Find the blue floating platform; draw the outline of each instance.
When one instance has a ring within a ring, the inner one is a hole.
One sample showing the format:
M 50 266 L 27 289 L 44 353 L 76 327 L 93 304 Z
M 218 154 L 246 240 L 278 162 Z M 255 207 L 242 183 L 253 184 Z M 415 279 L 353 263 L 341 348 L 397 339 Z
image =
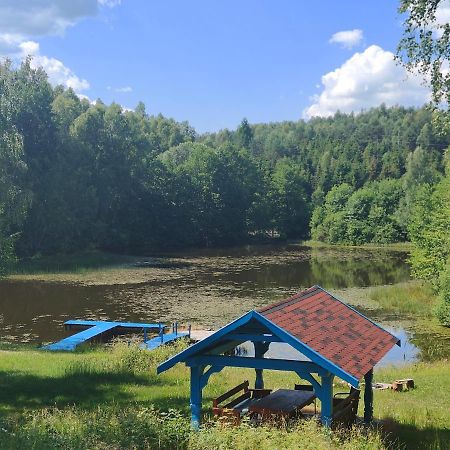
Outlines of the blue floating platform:
M 188 332 L 178 333 L 178 324 L 172 324 L 172 333 L 163 333 L 168 326 L 158 323 L 113 322 L 107 321 L 73 320 L 69 320 L 64 323 L 65 329 L 73 329 L 82 328 L 82 331 L 61 340 L 55 343 L 44 346 L 41 349 L 53 351 L 74 351 L 77 346 L 91 341 L 97 339 L 109 337 L 114 334 L 131 333 L 140 331 L 144 333 L 144 341 L 140 348 L 153 349 L 182 337 L 190 337 L 190 327 Z M 158 332 L 158 336 L 151 339 L 147 339 L 147 332 Z
M 160 346 L 176 340 L 183 337 L 190 337 L 190 332 L 184 332 L 182 333 L 169 333 L 158 336 L 148 340 L 141 344 L 140 347 L 144 349 L 152 350 Z

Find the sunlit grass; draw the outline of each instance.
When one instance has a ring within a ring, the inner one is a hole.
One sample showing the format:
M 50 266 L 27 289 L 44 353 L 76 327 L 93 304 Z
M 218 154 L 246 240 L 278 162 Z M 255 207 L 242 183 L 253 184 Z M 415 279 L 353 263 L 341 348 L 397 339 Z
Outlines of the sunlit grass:
M 75 353 L 53 353 L 27 349 L 18 349 L 0 352 L 0 449 L 103 448 L 137 448 L 248 449 L 297 448 L 295 442 L 306 442 L 302 448 L 317 448 L 378 449 L 385 448 L 377 432 L 356 431 L 343 441 L 335 434 L 331 435 L 312 424 L 301 424 L 293 430 L 273 428 L 255 429 L 245 425 L 237 429 L 208 427 L 199 435 L 192 435 L 189 430 L 189 370 L 182 364 L 160 375 L 156 375 L 156 364 L 185 347 L 186 343 L 180 342 L 173 346 L 167 346 L 151 352 L 121 343 L 108 348 L 102 347 Z M 444 448 L 449 432 L 447 414 L 450 401 L 450 367 L 448 362 L 423 363 L 397 368 L 384 368 L 375 372 L 377 381 L 392 381 L 397 378 L 413 377 L 418 388 L 413 391 L 402 393 L 390 391 L 375 391 L 375 417 L 382 420 L 384 430 L 390 433 L 388 440 L 396 442 L 394 449 L 405 443 L 408 448 Z M 213 376 L 204 392 L 205 422 L 210 418 L 211 399 L 246 379 L 253 381 L 255 375 L 253 370 L 227 369 Z M 292 388 L 297 379 L 292 373 L 265 371 L 265 385 L 271 388 Z M 349 389 L 341 384 L 334 387 L 336 391 Z M 363 414 L 363 404 L 361 400 L 359 415 Z
M 369 291 L 369 298 L 379 304 L 381 308 L 387 311 L 395 311 L 406 315 L 423 316 L 432 316 L 434 307 L 437 301 L 429 285 L 420 281 L 408 281 L 410 282 L 400 283 L 390 286 L 373 287 Z

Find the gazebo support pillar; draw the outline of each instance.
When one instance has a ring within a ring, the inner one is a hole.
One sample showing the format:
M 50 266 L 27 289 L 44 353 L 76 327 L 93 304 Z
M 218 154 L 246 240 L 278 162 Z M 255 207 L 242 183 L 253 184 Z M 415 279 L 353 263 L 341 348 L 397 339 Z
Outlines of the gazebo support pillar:
M 201 378 L 203 373 L 203 366 L 197 365 L 190 368 L 190 397 L 191 419 L 191 425 L 194 430 L 198 430 L 200 426 L 201 422 L 202 404 L 202 382 Z
M 318 395 L 321 402 L 321 420 L 322 424 L 328 427 L 331 426 L 332 421 L 333 407 L 333 383 L 334 375 L 330 373 L 321 377 L 321 387 L 319 395 Z
M 263 358 L 269 347 L 270 343 L 268 342 L 253 342 L 254 346 L 255 354 L 255 358 Z M 264 389 L 263 370 L 264 369 L 255 369 L 255 389 Z
M 364 375 L 365 384 L 364 395 L 364 423 L 371 423 L 373 419 L 373 391 L 372 387 L 373 377 L 373 368 Z

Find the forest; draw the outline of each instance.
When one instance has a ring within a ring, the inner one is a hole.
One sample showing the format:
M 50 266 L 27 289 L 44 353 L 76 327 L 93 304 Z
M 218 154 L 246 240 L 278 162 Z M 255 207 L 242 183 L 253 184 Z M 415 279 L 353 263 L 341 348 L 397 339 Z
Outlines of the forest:
M 7 60 L 0 67 L 0 271 L 5 274 L 15 259 L 40 255 L 65 254 L 93 248 L 111 252 L 141 254 L 192 247 L 228 246 L 270 239 L 308 239 L 343 244 L 388 243 L 412 240 L 416 244 L 413 258 L 418 276 L 434 281 L 437 286 L 449 285 L 448 251 L 445 247 L 448 231 L 449 198 L 447 149 L 450 143 L 450 135 L 434 124 L 432 111 L 428 108 L 380 107 L 356 114 L 335 113 L 334 117 L 251 125 L 244 118 L 236 130 L 222 130 L 216 133 L 199 134 L 186 122 L 147 114 L 144 104 L 139 103 L 133 112 L 117 104 L 105 105 L 100 99 L 93 103 L 60 86 L 52 87 L 43 69 L 32 69 L 27 59 L 16 68 Z

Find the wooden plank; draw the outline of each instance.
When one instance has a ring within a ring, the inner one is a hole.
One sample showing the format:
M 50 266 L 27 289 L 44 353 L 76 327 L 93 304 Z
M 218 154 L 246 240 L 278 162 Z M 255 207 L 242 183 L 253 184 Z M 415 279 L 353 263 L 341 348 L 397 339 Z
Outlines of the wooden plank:
M 294 390 L 280 389 L 257 401 L 251 404 L 249 408 L 249 413 L 270 414 L 290 414 L 313 402 L 313 401 L 316 396 L 314 393 L 306 391 L 298 391 Z
M 248 390 L 249 386 L 249 381 L 247 380 L 228 391 L 216 398 L 214 401 L 217 405 L 223 401 L 229 398 L 237 393 L 242 390 Z
M 79 345 L 89 341 L 99 336 L 105 332 L 112 330 L 116 326 L 114 323 L 110 323 L 100 323 L 85 330 L 68 337 L 57 342 L 43 347 L 44 350 L 57 351 L 73 351 Z
M 189 337 L 189 333 L 168 333 L 166 334 L 160 335 L 145 342 L 140 345 L 140 347 L 145 349 L 152 350 L 166 343 L 175 341 L 177 339 L 184 337 Z
M 105 324 L 114 324 L 115 327 L 121 328 L 138 329 L 136 330 L 149 329 L 158 329 L 164 326 L 163 324 L 155 323 L 146 323 L 124 322 L 101 321 L 81 320 L 70 320 L 63 323 L 67 328 L 78 327 L 84 327 L 88 326 L 90 327 Z

